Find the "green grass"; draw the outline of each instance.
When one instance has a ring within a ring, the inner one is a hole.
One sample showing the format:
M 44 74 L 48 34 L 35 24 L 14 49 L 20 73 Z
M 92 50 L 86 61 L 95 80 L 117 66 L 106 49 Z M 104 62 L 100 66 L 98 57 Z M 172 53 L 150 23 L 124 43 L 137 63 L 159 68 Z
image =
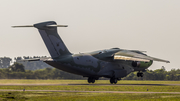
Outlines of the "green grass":
M 146 86 L 110 86 L 112 85 L 106 86 L 102 86 L 92 85 L 94 86 L 90 85 L 91 86 L 87 85 L 67 85 L 45 86 L 37 85 L 39 86 L 0 86 L 0 89 L 4 89 L 19 90 L 25 89 L 28 90 L 65 90 L 82 91 L 137 91 L 141 92 L 143 91 L 147 91 L 147 88 L 149 92 L 180 92 L 180 86 L 148 86 L 150 85 Z
M 12 94 L 8 94 L 9 92 L 0 92 L 0 100 L 5 100 L 5 101 L 9 100 L 20 101 L 55 101 L 113 101 L 122 101 L 122 100 L 126 101 L 130 100 L 139 101 L 145 101 L 143 100 L 151 101 L 155 101 L 153 100 L 160 101 L 168 101 L 172 100 L 177 101 L 180 99 L 180 95 L 178 94 L 126 94 L 108 93 L 71 93 L 53 92 L 54 93 L 50 92 L 10 92 Z
M 1 84 L 0 89 L 5 89 L 20 90 L 24 89 L 29 90 L 64 90 L 83 91 L 148 91 L 146 90 L 153 92 L 180 92 L 180 86 L 176 85 L 162 85 L 165 84 L 176 84 L 180 83 L 180 81 L 135 81 L 125 80 L 119 81 L 119 83 L 114 86 L 115 85 L 102 85 L 105 84 L 109 84 L 109 81 L 107 80 L 99 80 L 97 83 L 93 84 L 88 84 L 86 80 L 0 80 L 2 85 Z M 8 86 L 5 84 L 70 84 L 68 85 L 36 85 L 18 85 L 8 85 Z M 103 84 L 101 85 L 96 85 L 98 84 Z M 133 84 L 135 85 L 132 85 Z M 142 85 L 139 85 L 140 84 Z
M 86 80 L 0 80 L 0 85 L 1 83 L 0 89 L 22 90 L 24 89 L 29 90 L 63 90 L 84 91 L 132 91 L 147 92 L 147 88 L 149 93 L 150 92 L 180 92 L 180 85 L 163 85 L 166 84 L 180 84 L 180 81 L 135 81 L 125 80 L 119 81 L 117 85 L 109 85 L 109 80 L 99 80 L 94 84 L 88 84 Z M 2 100 L 7 101 L 11 100 L 16 101 L 52 101 L 83 101 L 109 101 L 113 100 L 117 101 L 122 100 L 126 101 L 130 100 L 141 101 L 147 100 L 145 101 L 155 101 L 153 100 L 160 101 L 170 101 L 174 100 L 179 101 L 180 97 L 180 94 L 149 94 L 151 93 L 146 94 L 140 93 L 142 94 L 132 94 L 112 93 L 84 93 L 76 92 L 78 93 L 68 92 L 33 92 L 27 91 L 23 92 L 9 91 L 10 92 L 5 91 L 1 91 L 0 94 L 0 101 Z M 7 84 L 70 84 L 68 85 L 5 85 Z M 99 84 L 101 85 L 96 85 Z M 7 94 L 10 93 L 12 94 Z
M 31 80 L 27 79 L 1 79 L 0 82 L 0 84 L 88 84 L 87 81 L 88 80 L 33 80 L 29 79 Z M 148 81 L 129 80 L 121 80 L 120 82 L 119 80 L 117 84 L 180 84 L 180 81 L 150 81 L 146 80 Z M 96 80 L 95 84 L 110 84 L 109 80 Z

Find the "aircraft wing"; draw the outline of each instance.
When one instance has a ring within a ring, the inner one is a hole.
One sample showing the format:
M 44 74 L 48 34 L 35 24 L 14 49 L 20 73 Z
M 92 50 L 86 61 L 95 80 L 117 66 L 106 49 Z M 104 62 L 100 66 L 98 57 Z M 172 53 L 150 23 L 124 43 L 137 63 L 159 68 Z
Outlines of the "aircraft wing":
M 170 63 L 169 61 L 165 60 L 152 57 L 148 56 L 144 54 L 140 54 L 135 52 L 129 51 L 120 51 L 114 54 L 114 60 L 126 60 L 137 61 L 148 62 L 152 60 L 152 61 L 156 61 Z

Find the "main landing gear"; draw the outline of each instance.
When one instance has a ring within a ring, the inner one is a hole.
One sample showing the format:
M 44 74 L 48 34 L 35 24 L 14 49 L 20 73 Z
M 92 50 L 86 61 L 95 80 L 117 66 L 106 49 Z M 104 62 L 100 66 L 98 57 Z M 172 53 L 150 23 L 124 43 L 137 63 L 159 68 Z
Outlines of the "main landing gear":
M 95 80 L 98 80 L 100 78 L 88 77 L 88 81 L 87 79 L 88 83 L 95 83 Z
M 98 80 L 99 78 L 92 77 L 88 77 L 87 81 L 89 82 L 87 83 L 95 83 L 95 80 Z M 117 80 L 121 80 L 121 78 L 116 78 L 112 77 L 114 78 L 110 78 L 110 82 L 111 84 L 115 84 L 119 81 Z
M 118 78 L 110 78 L 110 83 L 113 84 L 114 83 L 115 84 L 119 81 L 117 80 L 122 80 Z
M 117 83 L 117 79 L 115 78 L 110 78 L 110 83 L 113 84 L 113 83 L 116 84 Z
M 137 75 L 137 77 L 143 77 L 143 73 L 142 72 L 138 72 Z

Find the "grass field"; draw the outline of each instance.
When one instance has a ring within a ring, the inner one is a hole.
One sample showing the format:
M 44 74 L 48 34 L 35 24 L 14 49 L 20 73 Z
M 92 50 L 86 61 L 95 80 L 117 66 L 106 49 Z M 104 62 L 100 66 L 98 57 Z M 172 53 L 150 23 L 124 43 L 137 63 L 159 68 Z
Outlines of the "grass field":
M 137 81 L 125 80 L 119 81 L 117 85 L 109 85 L 109 80 L 100 80 L 94 84 L 88 84 L 86 80 L 0 80 L 0 85 L 1 83 L 0 89 L 20 90 L 24 89 L 29 90 L 61 90 L 82 91 L 127 91 L 148 92 L 180 92 L 180 85 L 163 85 L 166 84 L 180 84 L 180 81 Z M 105 101 L 116 100 L 133 100 L 142 101 L 146 100 L 150 101 L 154 100 L 161 101 L 167 101 L 174 100 L 179 101 L 180 99 L 180 94 L 158 94 L 134 93 L 130 94 L 114 93 L 92 93 L 72 92 L 36 92 L 24 91 L 26 92 L 18 91 L 20 92 L 14 91 L 1 91 L 0 94 L 0 100 L 15 100 L 20 101 L 18 100 L 25 101 L 23 100 L 30 101 L 42 101 L 46 100 L 47 101 L 51 100 L 56 101 L 62 100 L 63 101 L 71 101 L 69 100 L 78 101 L 102 101 L 107 100 Z M 56 85 L 9 85 L 11 84 L 58 84 Z M 70 84 L 68 85 L 57 85 L 59 84 Z
M 126 101 L 130 100 L 139 101 L 155 101 L 153 100 L 160 101 L 170 101 L 174 100 L 175 101 L 179 101 L 180 95 L 170 94 L 128 94 L 106 93 L 70 93 L 50 92 L 13 92 L 10 94 L 7 93 L 9 92 L 0 92 L 0 100 L 5 100 L 5 101 L 9 100 L 24 101 L 73 101 L 71 100 L 76 101 Z
M 24 85 L 22 85 L 17 86 L 0 86 L 0 89 L 4 89 L 19 90 L 24 90 L 22 89 L 29 90 L 64 90 L 81 91 L 137 91 L 141 92 L 143 91 L 147 91 L 147 88 L 149 92 L 180 92 L 180 86 L 149 86 L 151 85 L 145 86 L 115 86 L 107 85 L 109 86 L 93 85 L 63 85 L 43 86 L 39 85 L 35 86 L 34 85 L 32 86 L 26 85 L 28 86 Z

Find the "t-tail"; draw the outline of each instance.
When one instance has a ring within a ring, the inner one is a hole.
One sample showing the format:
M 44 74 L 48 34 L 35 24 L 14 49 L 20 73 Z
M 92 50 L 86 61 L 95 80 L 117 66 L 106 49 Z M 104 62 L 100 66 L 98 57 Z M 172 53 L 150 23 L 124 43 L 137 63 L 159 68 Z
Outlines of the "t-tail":
M 37 28 L 47 48 L 50 54 L 53 59 L 59 58 L 59 57 L 67 55 L 71 55 L 71 54 L 60 37 L 57 32 L 57 27 L 67 27 L 67 25 L 57 25 L 56 22 L 52 21 L 47 21 L 49 22 L 44 22 L 35 24 L 33 25 L 17 26 L 11 26 L 14 27 L 33 27 Z

